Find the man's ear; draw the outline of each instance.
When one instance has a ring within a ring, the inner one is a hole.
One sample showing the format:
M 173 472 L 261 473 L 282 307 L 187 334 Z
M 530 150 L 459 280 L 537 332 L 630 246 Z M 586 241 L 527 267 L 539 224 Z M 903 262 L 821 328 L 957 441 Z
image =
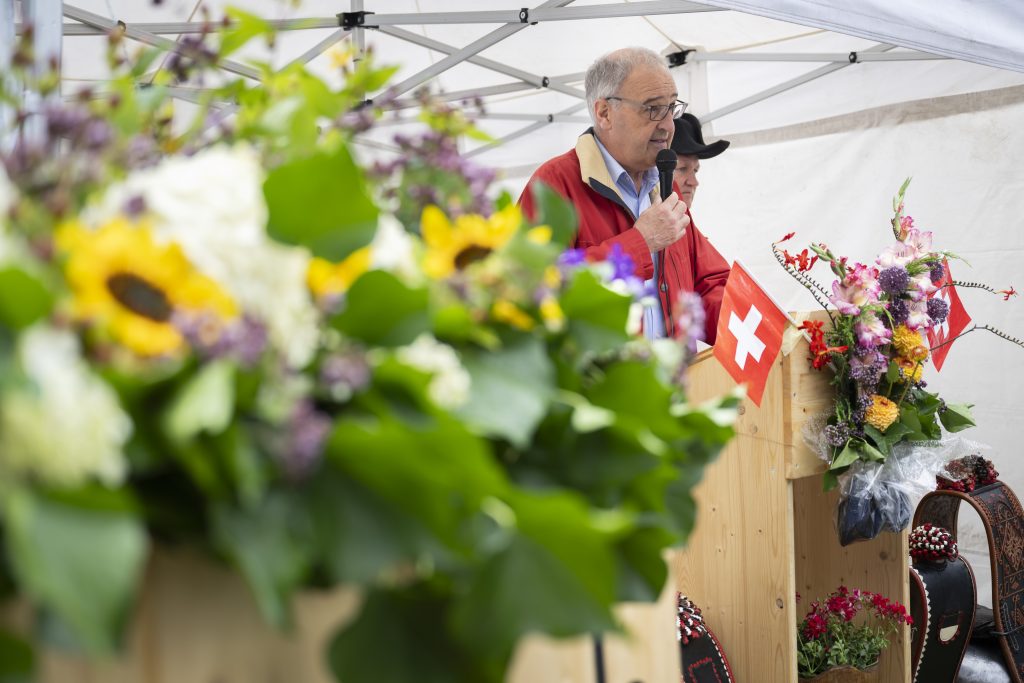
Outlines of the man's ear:
M 600 99 L 595 102 L 594 109 L 594 118 L 596 127 L 600 130 L 608 130 L 611 124 L 610 117 L 611 103 L 606 99 Z

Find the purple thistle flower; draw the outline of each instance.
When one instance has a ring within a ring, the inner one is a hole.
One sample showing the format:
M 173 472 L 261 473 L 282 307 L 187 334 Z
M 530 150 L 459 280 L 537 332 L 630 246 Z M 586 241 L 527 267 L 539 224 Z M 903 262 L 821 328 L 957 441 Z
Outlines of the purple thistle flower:
M 878 281 L 883 291 L 895 296 L 905 291 L 910 281 L 909 274 L 905 267 L 896 265 L 885 269 L 878 276 Z
M 933 283 L 937 283 L 943 279 L 945 275 L 944 263 L 937 261 L 931 264 L 930 277 Z
M 927 305 L 927 312 L 934 324 L 940 324 L 947 318 L 949 311 L 949 306 L 947 302 L 941 298 L 936 297 L 928 300 Z
M 906 301 L 900 298 L 890 300 L 888 310 L 892 320 L 893 326 L 897 326 L 906 322 L 909 314 L 909 309 Z

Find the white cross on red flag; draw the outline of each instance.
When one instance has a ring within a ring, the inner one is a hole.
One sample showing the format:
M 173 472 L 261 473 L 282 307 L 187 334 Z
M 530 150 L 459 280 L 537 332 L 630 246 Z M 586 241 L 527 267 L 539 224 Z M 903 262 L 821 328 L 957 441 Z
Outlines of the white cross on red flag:
M 770 370 L 780 350 L 788 317 L 740 263 L 734 261 L 724 292 L 713 354 L 737 383 L 747 383 L 747 395 L 759 407 Z
M 949 306 L 948 315 L 942 323 L 929 329 L 927 333 L 929 345 L 934 350 L 931 357 L 937 371 L 941 370 L 944 360 L 952 345 L 952 340 L 962 333 L 971 321 L 970 317 L 967 313 L 952 282 L 948 261 L 943 261 L 944 274 L 942 280 L 937 283 L 939 289 L 932 294 L 932 298 L 941 297 Z

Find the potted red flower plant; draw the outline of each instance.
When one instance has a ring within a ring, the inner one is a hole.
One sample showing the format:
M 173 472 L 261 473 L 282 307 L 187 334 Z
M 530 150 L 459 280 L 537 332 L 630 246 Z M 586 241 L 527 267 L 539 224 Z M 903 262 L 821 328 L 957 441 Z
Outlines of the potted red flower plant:
M 810 679 L 819 683 L 864 682 L 877 680 L 879 658 L 883 649 L 889 645 L 891 636 L 899 632 L 903 625 L 913 623 L 904 605 L 876 593 L 841 586 L 824 600 L 811 603 L 811 608 L 798 627 L 797 640 L 798 673 L 801 679 Z

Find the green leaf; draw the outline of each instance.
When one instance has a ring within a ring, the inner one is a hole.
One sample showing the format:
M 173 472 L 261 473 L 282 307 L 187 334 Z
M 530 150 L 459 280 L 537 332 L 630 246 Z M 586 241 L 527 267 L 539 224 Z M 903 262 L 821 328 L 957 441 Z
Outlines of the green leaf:
M 359 339 L 371 345 L 399 346 L 411 343 L 420 334 L 429 329 L 428 294 L 426 289 L 409 287 L 393 275 L 384 271 L 370 271 L 358 279 L 347 293 L 345 309 L 330 321 L 334 328 L 355 339 Z
M 53 307 L 54 296 L 42 281 L 17 266 L 9 265 L 0 269 L 0 325 L 16 330 L 24 329 L 38 320 L 48 315 Z
M 311 530 L 298 496 L 278 493 L 265 498 L 259 506 L 243 509 L 222 503 L 216 504 L 211 513 L 212 535 L 215 543 L 234 563 L 245 577 L 265 618 L 278 627 L 291 626 L 290 603 L 291 594 L 306 580 L 312 559 Z
M 260 17 L 243 11 L 235 7 L 227 7 L 226 12 L 232 21 L 230 26 L 221 32 L 221 41 L 219 53 L 221 58 L 229 56 L 255 37 L 262 35 L 268 36 L 268 44 L 272 41 L 274 34 L 274 29 L 268 22 Z
M 677 419 L 671 415 L 671 390 L 659 380 L 653 364 L 634 362 L 621 362 L 611 366 L 586 394 L 592 404 L 611 410 L 615 415 L 617 424 L 633 431 L 648 430 L 661 438 L 672 439 L 683 435 Z
M 490 659 L 505 659 L 509 657 L 519 639 L 532 631 L 559 637 L 565 637 L 583 633 L 614 630 L 616 626 L 608 606 L 599 601 L 583 587 L 577 576 L 548 550 L 533 540 L 519 535 L 506 548 L 489 559 L 471 581 L 468 592 L 457 600 L 453 614 L 453 625 L 466 649 Z
M 655 602 L 664 587 L 668 572 L 668 568 L 663 558 L 663 551 L 678 540 L 676 536 L 663 527 L 651 525 L 636 530 L 617 544 L 619 583 L 617 594 L 617 600 Z
M 823 491 L 830 491 L 835 489 L 838 485 L 838 472 L 830 469 L 825 471 L 823 474 Z
M 31 494 L 23 490 L 9 495 L 6 508 L 7 549 L 18 583 L 31 598 L 56 612 L 89 651 L 104 653 L 113 651 L 141 575 L 147 549 L 145 530 L 139 520 L 128 514 L 74 507 Z
M 445 555 L 443 548 L 418 519 L 383 499 L 373 492 L 328 466 L 321 469 L 311 483 L 308 497 L 319 555 L 323 558 L 330 577 L 336 582 L 370 583 L 386 572 L 400 565 L 413 566 L 423 557 L 432 557 L 436 566 L 438 557 Z
M 236 365 L 227 360 L 217 360 L 206 365 L 177 392 L 164 417 L 164 427 L 171 438 L 181 442 L 187 441 L 202 433 L 218 434 L 224 431 L 231 422 L 234 411 Z
M 529 442 L 538 424 L 547 412 L 555 387 L 555 372 L 542 339 L 523 335 L 510 339 L 505 347 L 495 351 L 467 350 L 462 353 L 462 361 L 471 378 L 470 398 L 457 414 L 469 425 L 487 435 L 502 437 L 520 447 L 525 447 Z
M 428 585 L 417 584 L 408 588 L 395 590 L 377 590 L 369 593 L 357 619 L 337 634 L 330 645 L 328 655 L 329 665 L 337 680 L 347 683 L 460 683 L 501 683 L 505 667 L 501 663 L 485 668 L 474 652 L 462 650 L 450 635 L 446 626 L 450 612 L 450 598 L 433 593 Z M 488 621 L 499 621 L 492 612 Z
M 577 342 L 581 352 L 602 353 L 620 348 L 629 338 L 626 328 L 631 301 L 630 297 L 612 291 L 604 286 L 590 270 L 579 270 L 563 295 L 560 303 L 567 319 L 568 335 Z
M 264 192 L 269 210 L 268 233 L 282 243 L 306 246 L 317 256 L 334 261 L 340 261 L 357 249 L 370 244 L 375 233 L 378 211 L 368 193 L 364 176 L 345 146 L 339 144 L 333 152 L 322 152 L 283 164 L 270 172 L 264 185 Z
M 30 683 L 34 680 L 35 660 L 35 654 L 30 643 L 0 628 L 0 683 Z
M 852 441 L 847 443 L 839 454 L 833 458 L 833 460 L 829 467 L 830 470 L 833 470 L 848 466 L 854 462 L 859 458 L 859 453 L 852 445 Z
M 874 444 L 884 455 L 888 455 L 890 451 L 890 443 L 887 438 L 892 425 L 884 434 L 876 428 L 866 423 L 864 427 L 865 434 L 869 437 Z M 893 426 L 900 423 L 896 422 Z
M 877 448 L 866 442 L 861 443 L 862 458 L 868 461 L 884 462 L 886 458 L 885 454 Z
M 898 382 L 900 379 L 899 365 L 894 361 L 890 361 L 886 373 L 886 379 L 890 384 Z
M 531 189 L 534 194 L 534 204 L 537 208 L 535 223 L 548 225 L 552 230 L 552 241 L 564 247 L 568 246 L 576 235 L 577 223 L 576 213 L 573 205 L 543 182 L 532 183 Z
M 906 440 L 927 440 L 927 437 L 923 431 L 922 423 L 920 417 L 915 410 L 909 410 L 904 407 L 900 412 L 900 421 L 907 428 Z
M 946 404 L 946 410 L 938 414 L 943 427 L 950 433 L 955 433 L 976 425 L 970 410 L 971 406 L 967 404 Z
M 446 415 L 430 416 L 409 413 L 405 421 L 398 421 L 398 410 L 383 417 L 347 417 L 338 421 L 327 443 L 327 456 L 330 461 L 373 491 L 390 505 L 409 513 L 449 544 L 456 544 L 461 526 L 465 520 L 476 513 L 482 500 L 489 496 L 501 496 L 507 488 L 504 473 L 492 457 L 487 442 L 470 433 L 462 423 Z
M 909 427 L 902 421 L 895 422 L 887 428 L 884 434 L 885 440 L 890 447 L 904 439 L 911 431 Z

